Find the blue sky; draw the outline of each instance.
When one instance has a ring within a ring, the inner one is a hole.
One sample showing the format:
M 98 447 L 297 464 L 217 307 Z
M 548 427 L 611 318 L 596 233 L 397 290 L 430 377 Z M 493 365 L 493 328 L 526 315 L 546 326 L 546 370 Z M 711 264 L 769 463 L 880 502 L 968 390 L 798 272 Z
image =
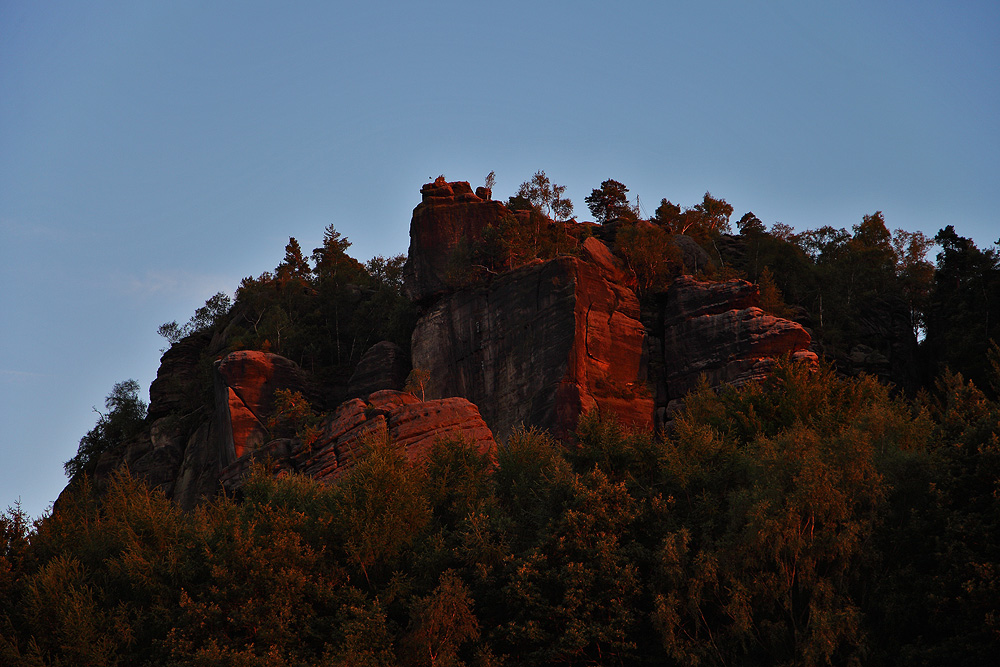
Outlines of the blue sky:
M 242 277 L 275 268 L 291 235 L 310 251 L 330 223 L 350 239 L 358 259 L 407 251 L 409 219 L 423 183 L 439 174 L 478 185 L 494 169 L 497 198 L 508 196 L 538 168 L 566 187 L 581 219 L 589 219 L 583 198 L 608 177 L 625 183 L 650 214 L 663 196 L 688 207 L 708 191 L 735 206 L 734 220 L 750 209 L 767 224 L 782 222 L 801 230 L 828 224 L 847 228 L 880 209 L 890 227 L 934 233 L 948 223 L 983 247 L 1000 238 L 996 203 L 1000 190 L 1000 5 L 994 2 L 390 2 L 1 2 L 0 7 L 0 424 L 0 510 L 19 498 L 30 515 L 40 515 L 66 484 L 62 470 L 115 382 L 134 377 L 148 390 L 164 343 L 154 332 L 163 321 L 184 321 L 214 292 L 233 292 Z

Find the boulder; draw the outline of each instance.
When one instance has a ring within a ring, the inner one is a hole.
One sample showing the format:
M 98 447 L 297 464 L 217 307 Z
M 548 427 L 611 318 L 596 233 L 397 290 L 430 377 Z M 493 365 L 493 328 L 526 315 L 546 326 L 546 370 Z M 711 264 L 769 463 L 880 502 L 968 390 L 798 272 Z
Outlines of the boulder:
M 713 263 L 710 256 L 692 237 L 682 234 L 676 234 L 671 237 L 673 242 L 679 250 L 686 274 L 699 273 L 707 269 Z
M 407 459 L 414 463 L 424 460 L 433 444 L 442 440 L 463 440 L 476 446 L 479 451 L 493 455 L 497 444 L 475 404 L 460 398 L 420 401 L 410 393 L 380 390 L 365 399 L 354 399 L 345 402 L 324 422 L 320 439 L 307 449 L 299 441 L 272 441 L 255 451 L 247 452 L 222 470 L 221 479 L 225 488 L 233 492 L 240 488 L 243 477 L 255 461 L 266 461 L 272 472 L 295 471 L 324 482 L 334 482 L 353 466 L 369 447 L 372 438 L 390 437 L 395 445 L 401 448 Z
M 400 406 L 421 402 L 414 394 L 407 392 L 388 390 L 382 390 L 370 394 L 367 399 L 369 412 L 373 411 L 383 414 L 388 414 Z
M 419 461 L 425 458 L 433 444 L 442 440 L 463 440 L 474 445 L 482 452 L 492 453 L 496 446 L 493 435 L 476 406 L 464 398 L 448 398 L 400 405 L 388 415 L 388 431 L 390 439 L 398 446 L 402 448 L 409 461 Z

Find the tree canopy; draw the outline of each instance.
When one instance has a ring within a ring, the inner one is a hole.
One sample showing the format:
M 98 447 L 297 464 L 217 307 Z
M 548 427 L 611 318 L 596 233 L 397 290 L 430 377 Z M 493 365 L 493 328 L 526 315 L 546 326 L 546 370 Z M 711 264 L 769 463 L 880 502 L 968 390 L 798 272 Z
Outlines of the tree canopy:
M 518 207 L 517 199 L 526 201 L 536 210 L 555 221 L 569 220 L 572 216 L 573 208 L 572 201 L 562 196 L 565 191 L 566 187 L 552 183 L 543 170 L 535 173 L 530 180 L 524 182 L 520 185 L 516 194 L 512 199 L 514 208 Z
M 80 441 L 77 454 L 64 464 L 65 473 L 72 480 L 86 474 L 92 474 L 101 454 L 122 446 L 141 431 L 145 421 L 147 405 L 139 396 L 140 386 L 137 381 L 130 379 L 115 384 L 105 399 L 106 414 L 95 409 L 99 417 L 97 423 Z
M 991 537 L 1000 527 L 995 483 L 1000 471 L 1000 405 L 959 375 L 945 375 L 923 404 L 910 405 L 870 377 L 843 379 L 826 366 L 814 371 L 785 360 L 762 382 L 716 392 L 704 388 L 691 395 L 668 437 L 632 432 L 594 413 L 581 421 L 574 446 L 567 447 L 536 431 L 516 431 L 494 459 L 462 441 L 439 441 L 422 464 L 412 466 L 385 435 L 369 439 L 365 456 L 333 487 L 294 474 L 275 478 L 261 468 L 246 480 L 240 500 L 221 496 L 188 514 L 124 472 L 97 494 L 83 475 L 54 512 L 31 526 L 15 507 L 0 518 L 0 660 L 7 664 L 276 664 L 280 665 L 433 664 L 769 664 L 824 665 L 992 664 L 1000 631 L 995 622 L 1000 546 Z M 115 413 L 134 405 L 132 387 L 124 383 L 107 400 Z
M 609 222 L 616 219 L 638 220 L 638 213 L 636 208 L 629 204 L 627 196 L 628 188 L 623 184 L 611 178 L 602 182 L 599 188 L 595 188 L 584 200 L 597 222 L 602 223 Z

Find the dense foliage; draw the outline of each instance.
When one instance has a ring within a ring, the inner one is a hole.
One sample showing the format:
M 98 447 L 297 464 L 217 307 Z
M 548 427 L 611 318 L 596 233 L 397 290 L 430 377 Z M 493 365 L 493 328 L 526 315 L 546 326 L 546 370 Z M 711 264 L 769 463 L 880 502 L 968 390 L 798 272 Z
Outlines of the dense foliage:
M 222 497 L 188 514 L 124 473 L 102 494 L 94 494 L 84 479 L 62 498 L 56 512 L 31 525 L 13 508 L 0 521 L 0 662 L 27 665 L 437 665 L 656 664 L 699 665 L 991 664 L 1000 635 L 997 611 L 1000 558 L 1000 405 L 958 375 L 946 375 L 921 406 L 907 404 L 871 378 L 841 379 L 826 366 L 815 373 L 786 362 L 765 382 L 716 394 L 704 388 L 691 396 L 672 436 L 662 441 L 591 415 L 580 424 L 576 445 L 567 447 L 536 431 L 516 432 L 492 460 L 462 442 L 440 442 L 423 465 L 411 466 L 384 437 L 370 440 L 364 460 L 339 484 L 327 487 L 304 477 L 256 474 L 246 483 L 241 500 Z
M 296 238 L 290 238 L 282 262 L 271 272 L 245 278 L 237 289 L 234 302 L 224 294 L 215 294 L 183 327 L 172 321 L 161 326 L 158 332 L 173 344 L 191 334 L 219 334 L 220 343 L 205 347 L 205 367 L 209 369 L 211 360 L 233 350 L 253 349 L 273 352 L 289 358 L 314 375 L 320 385 L 329 389 L 322 403 L 334 406 L 343 399 L 347 383 L 362 354 L 374 343 L 387 339 L 408 350 L 415 317 L 413 305 L 403 294 L 402 271 L 406 255 L 388 257 L 377 256 L 363 264 L 346 254 L 351 243 L 330 224 L 324 232 L 323 245 L 306 258 Z
M 403 255 L 387 258 L 377 256 L 363 265 L 346 253 L 351 243 L 330 225 L 325 231 L 322 247 L 315 249 L 309 262 L 294 238 L 289 239 L 284 259 L 274 272 L 244 279 L 239 287 L 229 319 L 231 329 L 227 332 L 230 347 L 271 351 L 291 359 L 315 375 L 322 385 L 334 388 L 329 402 L 336 404 L 359 358 L 371 345 L 382 340 L 392 341 L 407 349 L 415 318 L 412 305 L 402 292 L 402 269 L 406 259 Z
M 1000 632 L 1000 354 L 990 341 L 1000 339 L 1000 249 L 980 249 L 949 226 L 934 238 L 889 228 L 881 212 L 868 215 L 850 230 L 830 227 L 801 232 L 745 214 L 731 235 L 732 205 L 709 194 L 686 210 L 664 199 L 647 222 L 628 201 L 626 186 L 609 178 L 585 200 L 603 228 L 575 223 L 565 192 L 540 170 L 508 200 L 508 214 L 455 250 L 452 283 L 469 286 L 531 261 L 578 253 L 583 239 L 598 232 L 624 263 L 642 301 L 649 307 L 683 271 L 704 278 L 742 277 L 759 284 L 764 310 L 808 324 L 830 364 L 815 373 L 783 361 L 768 381 L 739 388 L 693 393 L 668 436 L 629 432 L 593 413 L 583 420 L 571 446 L 532 430 L 515 432 L 491 459 L 462 442 L 440 442 L 422 465 L 410 465 L 384 434 L 369 441 L 362 461 L 334 487 L 301 477 L 254 473 L 237 498 L 221 497 L 188 513 L 122 471 L 98 492 L 88 481 L 102 453 L 122 448 L 146 426 L 138 384 L 118 383 L 66 471 L 74 479 L 55 512 L 33 523 L 15 507 L 0 517 L 0 665 L 522 665 L 571 664 L 764 665 L 993 665 Z M 243 281 L 233 301 L 217 293 L 183 326 L 171 321 L 159 330 L 169 342 L 198 348 L 207 377 L 212 360 L 236 348 L 271 350 L 297 361 L 329 394 L 312 403 L 299 392 L 279 392 L 269 429 L 277 436 L 316 439 L 322 411 L 337 405 L 359 357 L 374 341 L 391 340 L 407 349 L 416 313 L 402 291 L 403 256 L 358 262 L 347 254 L 350 243 L 331 226 L 308 258 L 292 238 L 277 269 Z M 409 385 L 419 396 L 425 377 L 415 368 Z M 935 242 L 941 248 L 935 267 L 925 257 Z M 212 399 L 193 395 L 191 410 Z
M 99 416 L 97 423 L 81 440 L 76 455 L 64 464 L 64 469 L 67 476 L 73 478 L 83 474 L 93 474 L 101 453 L 121 446 L 141 431 L 145 425 L 147 404 L 139 398 L 140 386 L 137 381 L 131 379 L 115 384 L 105 400 L 106 414 L 95 409 Z

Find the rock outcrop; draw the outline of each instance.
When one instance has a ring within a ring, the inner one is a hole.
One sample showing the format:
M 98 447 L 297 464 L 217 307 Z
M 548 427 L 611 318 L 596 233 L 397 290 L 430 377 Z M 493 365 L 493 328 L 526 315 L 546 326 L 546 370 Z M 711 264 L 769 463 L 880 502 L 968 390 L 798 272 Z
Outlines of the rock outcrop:
M 244 476 L 254 462 L 267 462 L 273 472 L 296 471 L 321 481 L 333 482 L 350 469 L 371 444 L 373 438 L 389 438 L 412 463 L 424 460 L 435 442 L 460 439 L 472 444 L 481 452 L 493 455 L 496 445 L 492 434 L 474 404 L 462 398 L 421 401 L 409 393 L 385 390 L 371 394 L 366 400 L 358 398 L 345 401 L 324 421 L 320 438 L 308 447 L 296 440 L 273 440 L 254 451 L 248 452 L 221 471 L 220 481 L 227 490 L 234 491 L 240 487 Z
M 162 355 L 156 377 L 151 384 L 149 390 L 150 400 L 147 413 L 147 418 L 153 421 L 172 414 L 186 414 L 199 405 L 193 389 L 201 384 L 199 362 L 211 338 L 206 334 L 196 333 L 183 339 L 172 345 Z
M 596 410 L 642 430 L 664 425 L 702 375 L 711 386 L 744 383 L 764 377 L 781 354 L 815 362 L 808 332 L 798 324 L 763 312 L 757 287 L 744 281 L 702 282 L 683 275 L 643 313 L 631 287 L 635 280 L 608 248 L 614 243 L 615 225 L 574 228 L 572 238 L 586 238 L 568 254 L 530 262 L 472 286 L 458 288 L 453 273 L 488 226 L 506 219 L 512 224 L 526 220 L 524 212 L 511 212 L 483 189 L 474 194 L 468 183 L 439 179 L 421 188 L 422 200 L 413 212 L 409 258 L 404 268 L 404 290 L 418 304 L 419 318 L 411 339 L 411 355 L 385 340 L 369 348 L 353 371 L 315 386 L 309 374 L 284 357 L 259 351 L 225 352 L 228 330 L 189 336 L 166 351 L 151 389 L 147 432 L 99 459 L 95 478 L 104 478 L 122 464 L 189 510 L 224 487 L 235 491 L 252 462 L 268 462 L 274 472 L 296 471 L 327 482 L 341 478 L 375 438 L 390 437 L 411 461 L 421 460 L 436 440 L 463 438 L 488 453 L 518 425 L 542 427 L 558 437 L 571 437 L 582 414 Z M 324 419 L 318 439 L 276 438 L 267 428 L 279 389 L 299 391 L 315 406 L 340 402 Z M 692 239 L 675 237 L 687 267 L 708 267 L 708 256 Z M 400 390 L 412 366 L 423 380 L 421 399 Z
M 661 415 L 661 419 L 679 405 L 678 401 L 695 386 L 702 375 L 713 388 L 727 383 L 736 386 L 764 378 L 773 366 L 776 358 L 787 354 L 794 358 L 813 363 L 818 361 L 816 354 L 810 350 L 811 336 L 802 326 L 794 322 L 767 314 L 760 307 L 759 289 L 748 281 L 736 280 L 715 283 L 698 281 L 688 276 L 682 276 L 676 280 L 661 300 L 657 356 L 662 359 L 663 374 L 658 394 L 658 406 L 668 408 Z
M 479 238 L 486 225 L 498 223 L 508 211 L 502 203 L 480 197 L 473 192 L 468 182 L 446 182 L 442 176 L 421 188 L 422 202 L 414 209 L 410 227 L 410 247 L 404 271 L 405 288 L 409 297 L 415 301 L 421 302 L 449 291 L 453 282 L 450 278 L 455 269 L 456 253 L 462 244 Z
M 560 257 L 546 262 L 536 261 L 501 276 L 487 286 L 461 290 L 439 299 L 419 320 L 412 338 L 413 367 L 429 373 L 425 390 L 430 397 L 462 396 L 479 405 L 485 419 L 495 433 L 504 436 L 519 424 L 540 426 L 562 436 L 572 433 L 581 414 L 595 408 L 615 414 L 636 427 L 651 427 L 654 404 L 645 384 L 643 357 L 644 328 L 639 321 L 639 305 L 634 293 L 622 284 L 624 276 L 607 247 L 592 237 L 585 242 L 582 257 Z
M 226 465 L 251 450 L 259 448 L 270 438 L 265 424 L 274 413 L 276 389 L 284 389 L 310 395 L 308 379 L 295 363 L 279 355 L 258 351 L 244 350 L 231 353 L 215 364 L 216 390 L 215 404 L 221 420 L 222 443 L 221 462 Z
M 368 395 L 377 391 L 386 389 L 403 390 L 410 367 L 408 355 L 397 345 L 389 341 L 381 341 L 370 348 L 363 354 L 348 384 L 348 398 L 354 398 Z

